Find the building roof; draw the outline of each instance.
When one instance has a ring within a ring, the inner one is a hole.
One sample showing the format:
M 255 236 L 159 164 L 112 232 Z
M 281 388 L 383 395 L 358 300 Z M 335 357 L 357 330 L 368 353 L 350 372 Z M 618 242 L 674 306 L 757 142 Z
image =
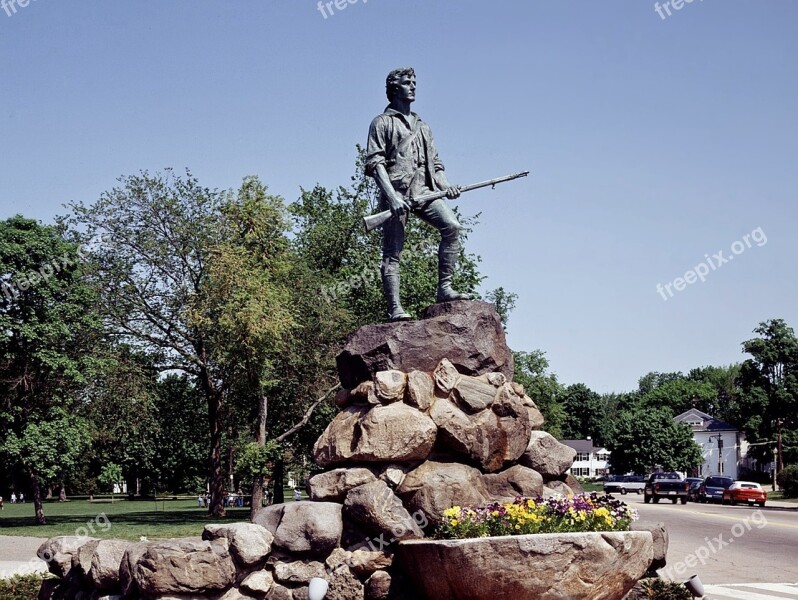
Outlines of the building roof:
M 606 449 L 601 447 L 597 447 L 593 445 L 593 441 L 589 439 L 585 440 L 560 440 L 562 444 L 566 445 L 580 453 L 591 453 Z
M 736 427 L 713 417 L 712 416 L 697 409 L 692 408 L 673 418 L 675 421 L 691 425 L 693 431 L 737 431 Z

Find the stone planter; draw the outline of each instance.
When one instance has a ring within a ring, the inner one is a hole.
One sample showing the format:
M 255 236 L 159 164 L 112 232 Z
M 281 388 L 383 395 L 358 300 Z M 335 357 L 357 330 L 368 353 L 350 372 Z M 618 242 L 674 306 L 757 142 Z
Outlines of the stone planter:
M 645 573 L 653 557 L 653 542 L 651 532 L 597 532 L 589 533 L 544 534 L 477 538 L 458 540 L 411 540 L 400 542 L 398 552 L 403 569 L 427 600 L 497 600 L 501 599 L 572 600 L 620 600 Z

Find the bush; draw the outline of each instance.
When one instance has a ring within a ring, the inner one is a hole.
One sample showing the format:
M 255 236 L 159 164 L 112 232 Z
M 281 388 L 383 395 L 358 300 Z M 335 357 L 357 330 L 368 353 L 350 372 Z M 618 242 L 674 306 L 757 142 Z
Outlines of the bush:
M 665 581 L 657 578 L 657 579 L 648 580 L 642 583 L 643 590 L 646 598 L 654 600 L 693 600 L 693 596 L 682 583 Z
M 9 579 L 0 579 L 0 597 L 4 600 L 37 600 L 43 579 L 40 575 L 25 575 L 23 576 L 15 576 Z
M 788 498 L 798 497 L 798 465 L 790 465 L 777 474 L 777 482 L 779 486 L 783 491 L 784 497 L 790 497 Z

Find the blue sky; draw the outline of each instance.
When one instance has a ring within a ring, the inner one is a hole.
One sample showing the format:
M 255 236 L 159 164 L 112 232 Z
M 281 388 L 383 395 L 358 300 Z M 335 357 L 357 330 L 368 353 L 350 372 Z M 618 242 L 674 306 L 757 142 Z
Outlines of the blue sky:
M 392 67 L 413 65 L 419 78 L 416 111 L 431 125 L 451 182 L 466 183 L 527 169 L 530 178 L 464 196 L 457 202 L 464 213 L 483 212 L 467 248 L 482 256 L 487 290 L 502 285 L 520 296 L 510 322 L 509 344 L 516 350 L 543 349 L 563 383 L 583 382 L 599 392 L 630 390 L 648 370 L 669 371 L 742 360 L 740 344 L 760 321 L 779 317 L 798 327 L 796 192 L 798 185 L 798 3 L 785 1 L 694 0 L 662 19 L 648 0 L 579 1 L 358 0 L 323 16 L 314 0 L 153 1 L 33 0 L 10 15 L 0 8 L 0 219 L 19 213 L 50 223 L 68 201 L 93 201 L 122 174 L 188 166 L 207 187 L 235 188 L 245 175 L 258 174 L 274 193 L 294 201 L 301 187 L 347 185 L 354 168 L 355 144 L 365 142 L 369 121 L 385 107 L 384 77 Z M 721 251 L 726 262 L 692 284 L 673 282 Z

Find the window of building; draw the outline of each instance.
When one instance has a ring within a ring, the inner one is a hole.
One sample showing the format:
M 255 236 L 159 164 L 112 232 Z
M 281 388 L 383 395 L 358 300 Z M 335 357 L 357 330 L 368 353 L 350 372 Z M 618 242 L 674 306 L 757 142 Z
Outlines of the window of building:
M 583 453 L 579 452 L 576 456 L 576 461 L 589 461 L 590 459 L 590 454 L 588 453 Z
M 575 476 L 580 477 L 586 477 L 590 475 L 590 472 L 589 468 L 573 468 L 571 473 Z

